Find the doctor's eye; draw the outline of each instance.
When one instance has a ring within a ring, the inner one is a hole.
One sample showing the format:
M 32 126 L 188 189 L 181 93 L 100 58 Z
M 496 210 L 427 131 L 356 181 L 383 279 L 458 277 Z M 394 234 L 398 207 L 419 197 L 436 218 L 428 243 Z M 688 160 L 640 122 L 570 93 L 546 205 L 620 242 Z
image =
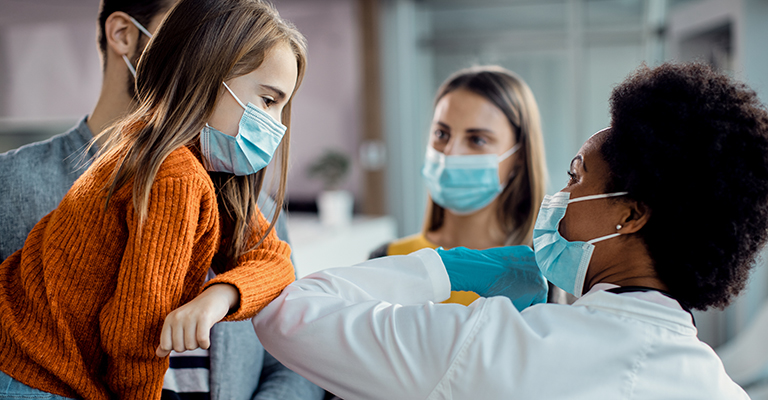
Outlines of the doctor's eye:
M 576 174 L 572 172 L 569 170 L 566 171 L 566 172 L 569 178 L 567 183 L 570 184 L 575 183 L 577 180 Z

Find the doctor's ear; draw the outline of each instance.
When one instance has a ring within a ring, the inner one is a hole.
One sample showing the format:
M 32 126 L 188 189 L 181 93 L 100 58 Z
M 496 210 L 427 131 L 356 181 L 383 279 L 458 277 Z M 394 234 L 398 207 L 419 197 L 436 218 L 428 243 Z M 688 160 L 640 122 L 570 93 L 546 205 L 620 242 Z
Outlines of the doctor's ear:
M 131 58 L 136 48 L 136 43 L 139 38 L 140 33 L 130 20 L 130 17 L 124 12 L 117 11 L 109 15 L 105 23 L 105 33 L 108 50 L 113 52 L 118 56 L 126 55 Z
M 623 203 L 626 208 L 622 214 L 622 218 L 616 227 L 617 231 L 623 234 L 628 234 L 637 232 L 647 223 L 651 215 L 651 210 L 643 203 L 632 200 L 624 200 Z

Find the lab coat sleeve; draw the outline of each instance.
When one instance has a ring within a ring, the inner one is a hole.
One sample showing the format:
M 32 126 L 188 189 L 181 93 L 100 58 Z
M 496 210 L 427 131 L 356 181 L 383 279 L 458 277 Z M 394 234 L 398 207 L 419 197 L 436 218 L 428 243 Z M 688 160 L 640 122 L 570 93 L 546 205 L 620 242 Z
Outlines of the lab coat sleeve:
M 253 320 L 255 330 L 265 348 L 286 366 L 342 398 L 391 399 L 425 399 L 440 386 L 452 363 L 477 332 L 478 313 L 482 313 L 483 307 L 467 307 L 456 304 L 434 304 L 450 297 L 450 283 L 441 260 L 433 249 L 424 249 L 409 255 L 388 257 L 371 260 L 353 267 L 328 269 L 299 280 L 288 286 L 277 299 L 265 308 Z

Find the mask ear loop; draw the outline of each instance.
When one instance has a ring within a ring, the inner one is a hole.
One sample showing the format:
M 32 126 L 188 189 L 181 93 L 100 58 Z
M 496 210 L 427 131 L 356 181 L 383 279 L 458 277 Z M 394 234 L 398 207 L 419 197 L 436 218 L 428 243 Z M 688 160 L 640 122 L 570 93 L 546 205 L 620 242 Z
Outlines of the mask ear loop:
M 627 192 L 615 192 L 613 193 L 601 194 L 585 196 L 573 199 L 568 199 L 568 204 L 576 202 L 583 201 L 598 199 L 614 197 L 626 195 L 629 193 Z M 589 244 L 594 244 L 602 241 L 616 237 L 621 235 L 621 233 L 618 232 L 604 236 L 596 238 L 585 242 Z
M 593 244 L 616 237 L 620 236 L 622 234 L 617 232 L 617 233 L 610 234 L 602 237 L 597 238 L 587 241 L 588 244 Z
M 616 193 L 600 194 L 592 195 L 580 197 L 579 198 L 569 199 L 569 203 L 598 199 L 613 197 L 626 195 L 629 193 L 627 192 L 614 192 Z
M 511 148 L 505 152 L 501 154 L 498 158 L 498 162 L 501 162 L 505 160 L 518 151 L 522 144 L 518 143 Z
M 500 163 L 508 158 L 519 150 L 521 146 L 521 145 L 518 141 L 518 143 L 498 157 L 497 161 Z M 514 169 L 510 171 L 510 175 L 505 181 L 504 186 L 505 188 L 507 182 L 511 181 L 517 174 L 513 167 Z
M 149 31 L 136 20 L 132 16 L 128 15 L 129 19 L 135 26 L 142 33 L 151 39 L 153 36 Z M 124 53 L 122 56 L 126 64 L 134 79 L 136 78 L 136 70 L 128 58 Z
M 130 21 L 144 34 L 151 39 L 153 36 L 147 29 L 131 16 L 129 16 Z
M 222 83 L 229 92 L 238 103 L 243 109 L 247 109 L 246 107 L 234 93 L 225 82 L 222 82 Z
M 124 53 L 122 56 L 126 64 L 134 79 L 136 79 L 136 71 L 132 64 L 129 60 L 127 56 Z

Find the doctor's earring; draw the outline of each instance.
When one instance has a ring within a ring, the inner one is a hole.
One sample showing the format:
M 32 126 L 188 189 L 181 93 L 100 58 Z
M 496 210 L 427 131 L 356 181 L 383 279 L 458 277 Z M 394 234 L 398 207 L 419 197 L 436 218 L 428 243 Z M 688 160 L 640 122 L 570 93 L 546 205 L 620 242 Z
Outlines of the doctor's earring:
M 622 229 L 622 225 L 621 224 L 617 224 L 616 227 L 616 229 L 617 231 Z

